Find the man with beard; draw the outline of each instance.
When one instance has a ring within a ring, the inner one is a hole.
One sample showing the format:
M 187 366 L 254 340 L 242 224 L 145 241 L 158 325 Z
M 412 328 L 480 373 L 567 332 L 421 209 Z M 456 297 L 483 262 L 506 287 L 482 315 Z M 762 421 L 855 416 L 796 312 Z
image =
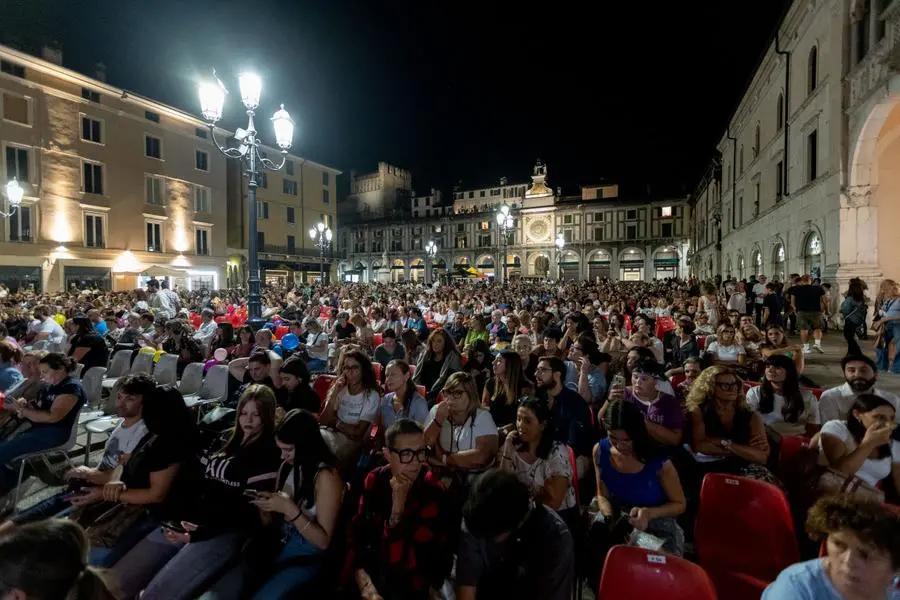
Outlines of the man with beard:
M 840 363 L 847 382 L 839 386 L 825 390 L 822 394 L 818 405 L 822 424 L 831 420 L 846 420 L 847 415 L 854 403 L 857 396 L 861 394 L 874 394 L 890 402 L 900 414 L 900 398 L 885 390 L 876 387 L 877 373 L 876 364 L 871 358 L 861 355 L 846 355 Z
M 566 370 L 565 362 L 556 356 L 545 356 L 540 358 L 537 369 L 534 374 L 537 396 L 547 401 L 551 409 L 552 419 L 556 429 L 554 439 L 569 446 L 579 458 L 578 465 L 579 475 L 586 471 L 595 441 L 591 425 L 591 417 L 587 402 L 577 393 L 564 385 Z

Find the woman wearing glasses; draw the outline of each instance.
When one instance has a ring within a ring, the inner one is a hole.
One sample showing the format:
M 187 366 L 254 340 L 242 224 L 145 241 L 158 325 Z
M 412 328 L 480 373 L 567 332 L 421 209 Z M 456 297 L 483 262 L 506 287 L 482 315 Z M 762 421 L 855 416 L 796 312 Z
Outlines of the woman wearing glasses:
M 498 431 L 489 411 L 479 407 L 480 401 L 474 378 L 466 372 L 450 375 L 443 389 L 443 401 L 433 407 L 430 412 L 426 425 L 425 435 L 426 445 L 433 447 L 435 452 L 433 459 L 437 465 L 446 467 L 469 476 L 482 472 L 492 464 L 496 456 L 498 447 Z
M 692 386 L 686 402 L 686 407 L 690 414 L 692 429 L 691 447 L 698 460 L 698 467 L 702 465 L 700 480 L 706 472 L 725 472 L 766 481 L 781 486 L 780 482 L 765 467 L 770 452 L 763 417 L 747 405 L 742 390 L 742 383 L 733 370 L 726 366 L 714 365 L 704 370 Z

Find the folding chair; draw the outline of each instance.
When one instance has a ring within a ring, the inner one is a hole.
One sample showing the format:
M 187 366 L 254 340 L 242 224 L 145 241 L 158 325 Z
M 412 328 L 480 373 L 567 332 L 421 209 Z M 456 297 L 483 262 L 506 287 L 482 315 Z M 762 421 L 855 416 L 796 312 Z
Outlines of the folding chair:
M 119 350 L 113 355 L 106 373 L 106 375 L 102 382 L 102 389 L 111 389 L 115 384 L 118 379 L 126 375 L 129 369 L 132 351 L 128 350 Z
M 185 404 L 190 408 L 197 407 L 198 421 L 202 418 L 203 408 L 209 405 L 221 402 L 226 399 L 228 392 L 228 380 L 229 374 L 227 365 L 214 365 L 209 369 L 201 387 L 199 394 L 184 397 Z
M 175 385 L 177 381 L 177 372 L 178 356 L 174 354 L 162 354 L 153 371 L 153 376 L 159 385 Z
M 102 403 L 102 385 L 105 380 L 105 376 L 107 372 L 107 368 L 98 366 L 88 369 L 81 381 L 83 390 L 87 399 L 87 405 L 99 408 Z
M 661 552 L 656 552 L 633 546 L 616 545 L 608 552 L 604 565 L 597 600 L 617 600 L 627 598 L 664 598 L 668 600 L 717 600 L 717 594 L 712 582 L 706 572 L 699 566 L 676 556 Z
M 178 388 L 182 395 L 186 396 L 198 394 L 203 382 L 203 374 L 204 364 L 199 362 L 187 364 L 183 373 L 181 380 L 178 384 Z

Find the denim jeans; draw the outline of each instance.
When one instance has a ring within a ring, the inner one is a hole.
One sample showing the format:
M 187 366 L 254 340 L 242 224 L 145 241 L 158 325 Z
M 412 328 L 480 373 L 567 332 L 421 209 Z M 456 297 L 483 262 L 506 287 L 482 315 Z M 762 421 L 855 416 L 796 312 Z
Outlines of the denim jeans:
M 879 370 L 896 374 L 900 374 L 900 351 L 896 352 L 893 362 L 890 361 L 889 350 L 891 344 L 894 343 L 900 350 L 900 321 L 892 321 L 884 323 L 885 331 L 884 329 L 885 348 L 876 349 L 876 362 Z
M 312 371 L 316 371 L 325 370 L 327 367 L 327 363 L 325 360 L 317 359 L 311 359 L 306 363 L 308 370 Z
M 180 544 L 168 542 L 160 526 L 156 528 L 116 563 L 113 569 L 118 576 L 123 598 L 127 600 L 137 598 L 143 588 L 142 600 L 187 600 L 196 596 L 236 557 L 245 539 L 245 534 L 237 532 L 228 532 L 209 539 Z
M 64 518 L 68 516 L 73 510 L 71 503 L 64 498 L 67 492 L 61 492 L 42 501 L 26 510 L 10 517 L 11 522 L 18 524 L 29 523 L 43 520 L 54 517 Z
M 18 475 L 18 465 L 13 463 L 17 457 L 60 446 L 67 441 L 71 432 L 68 428 L 51 426 L 47 427 L 34 427 L 24 432 L 11 440 L 0 443 L 0 497 L 16 487 Z

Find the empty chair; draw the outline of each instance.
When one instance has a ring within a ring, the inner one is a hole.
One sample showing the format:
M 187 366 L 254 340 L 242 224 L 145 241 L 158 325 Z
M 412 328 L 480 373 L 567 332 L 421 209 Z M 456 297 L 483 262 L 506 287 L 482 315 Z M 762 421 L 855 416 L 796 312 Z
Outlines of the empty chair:
M 214 365 L 209 369 L 198 394 L 189 395 L 184 397 L 185 402 L 188 407 L 193 407 L 199 404 L 206 404 L 224 401 L 226 399 L 228 391 L 228 380 L 229 374 L 227 365 Z
M 204 364 L 199 362 L 187 364 L 183 373 L 181 380 L 178 384 L 179 391 L 185 396 L 199 394 L 203 381 L 203 374 Z
M 178 356 L 174 354 L 162 354 L 155 367 L 153 373 L 154 379 L 161 385 L 175 385 L 177 380 L 177 370 Z
M 313 382 L 313 389 L 320 399 L 323 407 L 327 396 L 328 392 L 336 378 L 334 375 L 318 375 Z
M 132 363 L 128 374 L 135 374 L 142 373 L 151 374 L 153 370 L 154 362 L 153 364 L 154 353 L 146 352 L 139 352 Z
M 597 600 L 617 600 L 627 598 L 664 598 L 668 600 L 717 600 L 717 594 L 710 578 L 700 566 L 673 555 L 632 546 L 617 545 L 610 550 L 605 561 Z
M 110 389 L 114 386 L 118 378 L 122 377 L 128 373 L 132 351 L 128 350 L 120 350 L 114 354 L 107 370 L 106 375 L 102 383 L 102 388 Z
M 695 526 L 695 541 L 698 560 L 714 581 L 720 596 L 738 600 L 745 598 L 759 598 L 760 587 L 774 580 L 783 569 L 800 560 L 799 552 L 789 505 L 783 492 L 778 487 L 765 482 L 726 474 L 712 473 L 705 476 L 701 489 L 700 504 Z
M 107 370 L 105 367 L 91 367 L 84 375 L 82 379 L 82 387 L 86 396 L 88 406 L 95 407 L 99 407 L 102 402 L 102 387 Z

